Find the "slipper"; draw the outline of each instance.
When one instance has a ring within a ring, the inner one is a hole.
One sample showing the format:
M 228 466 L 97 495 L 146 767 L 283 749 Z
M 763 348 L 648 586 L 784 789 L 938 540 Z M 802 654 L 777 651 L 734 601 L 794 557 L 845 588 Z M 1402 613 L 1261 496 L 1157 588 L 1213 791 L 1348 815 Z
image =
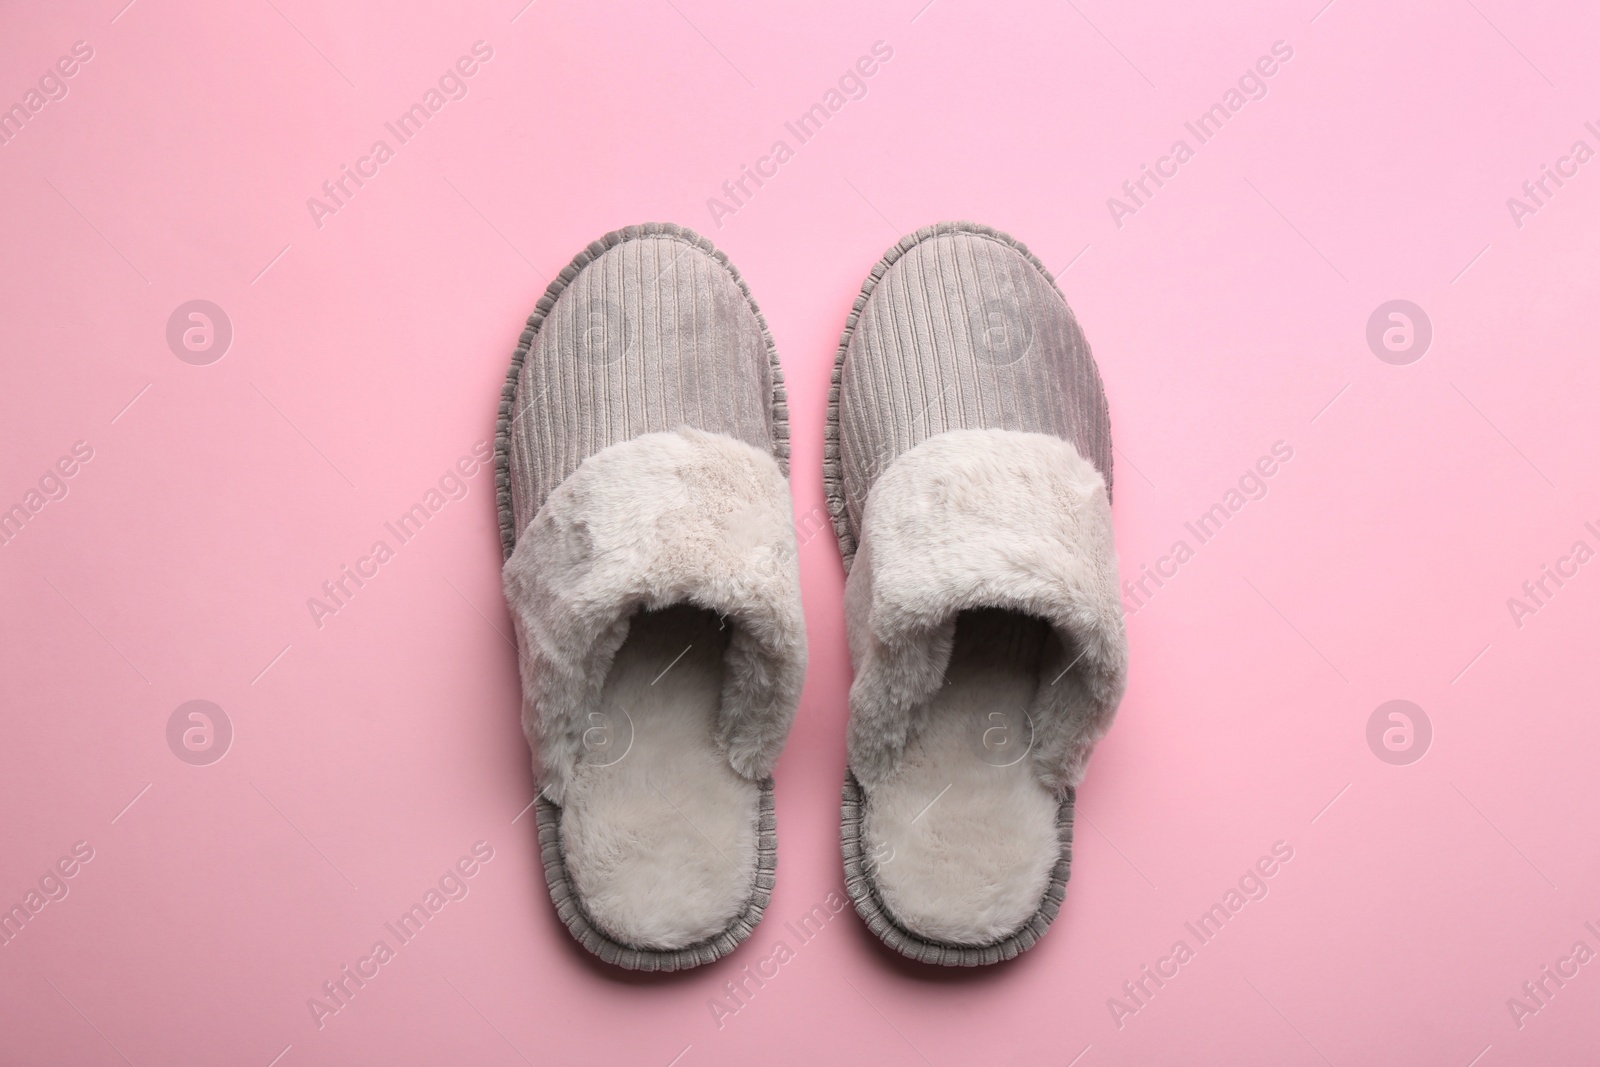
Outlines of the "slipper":
M 1127 654 L 1110 508 L 1111 446 L 1108 407 L 1095 363 L 1072 312 L 1039 261 L 1005 233 L 968 223 L 943 223 L 900 240 L 871 272 L 853 308 L 839 348 L 830 399 L 825 476 L 829 506 L 848 572 L 846 611 L 854 667 L 841 827 L 847 889 L 868 927 L 894 950 L 923 962 L 967 967 L 1010 959 L 1036 943 L 1060 910 L 1070 869 L 1073 804 L 1087 759 L 1110 725 L 1126 684 Z
M 673 971 L 714 961 L 747 938 L 769 900 L 777 860 L 772 771 L 793 720 L 805 673 L 805 641 L 788 466 L 787 406 L 781 370 L 764 320 L 735 268 L 707 239 L 673 224 L 651 224 L 621 229 L 588 246 L 550 285 L 524 329 L 502 392 L 495 457 L 506 595 L 515 622 L 523 691 L 522 724 L 533 753 L 540 853 L 557 913 L 577 941 L 609 963 L 634 970 Z

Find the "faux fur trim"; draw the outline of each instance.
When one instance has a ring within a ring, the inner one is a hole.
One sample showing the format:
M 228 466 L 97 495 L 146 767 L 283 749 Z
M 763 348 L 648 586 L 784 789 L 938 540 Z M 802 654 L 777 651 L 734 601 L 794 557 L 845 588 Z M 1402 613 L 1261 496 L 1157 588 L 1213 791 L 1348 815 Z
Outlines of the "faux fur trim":
M 732 438 L 685 427 L 623 441 L 589 457 L 555 489 L 518 539 L 503 572 L 505 591 L 516 620 L 522 656 L 524 732 L 535 751 L 543 796 L 560 805 L 571 769 L 582 754 L 582 732 L 599 703 L 605 676 L 635 613 L 687 602 L 719 613 L 734 627 L 725 660 L 726 672 L 714 737 L 736 772 L 755 781 L 770 775 L 794 717 L 805 671 L 805 631 L 799 587 L 796 540 L 788 485 L 775 458 Z
M 880 476 L 867 500 L 860 546 L 846 586 L 846 608 L 854 669 L 848 741 L 851 768 L 868 791 L 895 770 L 914 724 L 913 711 L 940 688 L 949 662 L 957 614 L 964 609 L 997 606 L 1049 621 L 1056 637 L 1046 652 L 1031 716 L 1034 734 L 1033 762 L 1043 784 L 1059 793 L 1079 784 L 1092 749 L 1109 727 L 1126 685 L 1127 653 L 1110 507 L 1102 477 L 1070 442 L 1048 435 L 999 430 L 958 430 L 935 435 L 902 455 Z

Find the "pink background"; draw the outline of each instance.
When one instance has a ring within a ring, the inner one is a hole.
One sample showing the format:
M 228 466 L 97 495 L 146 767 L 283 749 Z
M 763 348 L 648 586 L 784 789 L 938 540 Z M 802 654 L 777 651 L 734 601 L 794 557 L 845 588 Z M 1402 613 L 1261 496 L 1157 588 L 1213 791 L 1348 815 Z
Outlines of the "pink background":
M 1600 1051 L 1600 961 L 1587 964 L 1539 1011 L 1515 1019 L 1506 1002 L 1600 927 L 1596 714 L 1600 563 L 1590 562 L 1519 626 L 1506 602 L 1600 523 L 1594 320 L 1600 161 L 1517 221 L 1505 202 L 1600 122 L 1600 18 L 1590 5 L 1471 0 L 1115 4 L 821 3 L 474 1 L 425 9 L 293 0 L 71 0 L 9 9 L 0 38 L 0 105 L 16 102 L 81 39 L 94 54 L 0 151 L 5 236 L 0 278 L 0 508 L 18 503 L 78 440 L 94 455 L 0 552 L 1 905 L 14 905 L 80 840 L 95 854 L 0 952 L 0 1061 L 9 1064 L 923 1064 L 1559 1064 Z M 823 533 L 801 549 L 813 664 L 797 725 L 777 773 L 782 862 L 767 920 L 733 957 L 683 976 L 640 979 L 593 963 L 558 925 L 538 869 L 499 560 L 491 473 L 482 472 L 320 629 L 305 604 L 493 429 L 499 386 L 522 323 L 549 279 L 589 240 L 632 221 L 674 220 L 707 232 L 742 268 L 771 324 L 791 386 L 797 519 L 821 507 L 820 448 L 831 357 L 862 276 L 901 233 L 949 217 L 979 220 L 1018 235 L 1057 273 L 1095 348 L 1110 398 L 1118 451 L 1115 512 L 1125 575 L 1137 577 L 1279 440 L 1294 457 L 1128 621 L 1134 668 L 1119 721 L 1088 773 L 1068 902 L 1046 941 L 1010 966 L 932 973 L 886 954 L 848 910 L 803 944 L 785 927 L 842 886 L 837 827 L 848 675 L 837 546 Z M 307 1004 L 479 840 L 495 850 L 469 887 L 319 1030 Z M 1277 40 L 1294 50 L 1253 100 L 1119 228 L 1106 201 L 1157 158 Z M 881 39 L 894 57 L 734 215 L 714 221 L 706 204 Z M 1280 840 L 1294 859 L 1134 1015 L 1107 1005 Z M 1435 336 L 1420 361 L 1391 366 L 1367 347 L 1367 318 L 1393 298 L 1421 305 Z M 167 746 L 168 718 L 194 698 L 219 704 L 235 732 L 225 759 L 194 767 Z M 191 366 L 168 349 L 167 318 L 195 298 L 224 308 L 235 336 L 219 362 Z M 1424 759 L 1390 766 L 1365 741 L 1369 715 L 1392 698 L 1416 702 L 1434 730 Z M 383 130 L 480 39 L 494 54 L 408 145 Z M 319 228 L 305 202 L 382 137 L 395 155 Z M 709 999 L 783 940 L 795 958 L 719 1027 Z

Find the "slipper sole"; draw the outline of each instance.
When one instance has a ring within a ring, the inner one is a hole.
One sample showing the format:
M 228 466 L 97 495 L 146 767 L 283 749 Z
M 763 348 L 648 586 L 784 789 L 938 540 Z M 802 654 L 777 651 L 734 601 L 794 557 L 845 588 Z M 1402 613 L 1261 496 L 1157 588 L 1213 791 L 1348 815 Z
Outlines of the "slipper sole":
M 872 877 L 873 859 L 863 843 L 863 827 L 865 820 L 865 795 L 853 772 L 847 772 L 842 795 L 841 837 L 846 889 L 860 916 L 874 935 L 897 952 L 919 962 L 943 966 L 982 966 L 1009 960 L 1037 944 L 1056 917 L 1065 898 L 1070 873 L 1075 801 L 1071 793 L 1058 810 L 1057 828 L 1060 851 L 1038 911 L 1016 931 L 1005 938 L 987 945 L 961 945 L 928 939 L 899 925 L 886 905 Z

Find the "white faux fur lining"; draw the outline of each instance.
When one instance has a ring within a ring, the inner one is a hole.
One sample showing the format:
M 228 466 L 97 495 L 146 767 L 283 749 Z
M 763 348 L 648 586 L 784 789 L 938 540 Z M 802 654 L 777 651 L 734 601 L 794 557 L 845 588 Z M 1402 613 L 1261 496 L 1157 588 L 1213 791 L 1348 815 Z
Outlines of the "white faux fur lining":
M 719 613 L 731 627 L 715 741 L 735 771 L 751 780 L 769 776 L 791 725 L 805 675 L 805 637 L 791 499 L 786 481 L 774 457 L 732 438 L 684 427 L 615 444 L 587 458 L 548 498 L 519 537 L 502 575 L 516 622 L 522 656 L 524 731 L 534 750 L 543 795 L 559 805 L 578 758 L 589 713 L 598 706 L 605 677 L 635 613 L 687 602 Z
M 602 742 L 580 759 L 567 780 L 559 829 L 565 869 L 590 921 L 616 943 L 654 951 L 671 951 L 706 942 L 728 928 L 748 906 L 758 868 L 760 784 L 738 775 L 710 741 L 720 702 L 730 630 L 708 611 L 681 606 L 632 616 L 628 637 L 611 661 L 602 692 L 603 718 L 586 736 Z
M 875 860 L 871 875 L 878 897 L 898 927 L 913 936 L 943 945 L 973 948 L 995 945 L 1015 934 L 1037 915 L 1061 855 L 1057 795 L 1043 787 L 1028 760 L 1027 733 L 1020 714 L 995 716 L 995 711 L 1028 708 L 1038 687 L 1040 654 L 1052 641 L 1044 624 L 1008 613 L 985 612 L 960 618 L 943 683 L 917 711 L 917 723 L 893 776 L 872 789 L 862 833 Z
M 876 481 L 867 500 L 857 555 L 846 585 L 846 609 L 855 677 L 850 696 L 849 756 L 852 769 L 868 791 L 893 773 L 917 724 L 915 713 L 943 684 L 959 611 L 993 606 L 1036 616 L 1050 623 L 1058 640 L 1049 643 L 1030 715 L 1035 743 L 1030 757 L 1043 785 L 1058 792 L 1079 785 L 1093 747 L 1109 727 L 1126 684 L 1127 653 L 1110 508 L 1102 477 L 1069 441 L 1048 435 L 999 430 L 955 430 L 933 436 L 897 458 Z

